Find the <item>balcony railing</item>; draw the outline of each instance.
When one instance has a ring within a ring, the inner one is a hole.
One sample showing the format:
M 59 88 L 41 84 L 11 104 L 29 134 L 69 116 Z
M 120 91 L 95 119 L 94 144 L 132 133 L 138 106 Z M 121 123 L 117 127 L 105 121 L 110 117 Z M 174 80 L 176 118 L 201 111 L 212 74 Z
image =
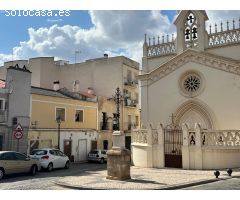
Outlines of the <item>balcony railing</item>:
M 7 121 L 7 111 L 5 110 L 0 110 L 0 123 L 8 122 Z
M 129 98 L 125 98 L 124 103 L 125 106 L 136 107 L 137 107 L 138 101 L 137 100 L 133 100 Z
M 124 131 L 132 131 L 130 130 L 134 129 L 138 128 L 138 125 L 135 123 L 125 122 L 124 125 Z
M 112 130 L 113 125 L 111 124 L 113 123 L 105 122 L 100 122 L 100 130 Z
M 137 87 L 135 86 L 139 83 L 138 82 L 137 80 L 133 81 L 127 80 L 129 81 L 125 81 L 124 85 L 126 86 Z

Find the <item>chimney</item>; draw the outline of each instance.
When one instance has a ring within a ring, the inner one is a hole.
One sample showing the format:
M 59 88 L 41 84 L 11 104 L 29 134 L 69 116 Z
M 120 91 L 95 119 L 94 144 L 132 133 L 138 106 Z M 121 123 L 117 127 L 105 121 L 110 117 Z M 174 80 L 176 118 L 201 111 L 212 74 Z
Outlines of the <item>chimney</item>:
M 89 87 L 87 91 L 88 94 L 94 95 L 94 91 L 92 87 Z
M 104 58 L 108 58 L 108 54 L 104 53 Z
M 76 79 L 73 83 L 73 92 L 78 92 L 79 90 L 79 81 L 77 80 Z
M 60 89 L 60 81 L 58 80 L 56 81 L 54 81 L 53 84 L 53 90 L 57 91 L 58 90 Z

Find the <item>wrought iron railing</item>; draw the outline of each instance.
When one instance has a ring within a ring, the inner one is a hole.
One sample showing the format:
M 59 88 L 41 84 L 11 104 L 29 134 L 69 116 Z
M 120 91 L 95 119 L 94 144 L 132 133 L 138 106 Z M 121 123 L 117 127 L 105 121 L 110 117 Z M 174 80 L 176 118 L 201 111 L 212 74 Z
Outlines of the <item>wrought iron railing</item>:
M 7 121 L 7 111 L 5 110 L 0 110 L 0 123 L 8 122 Z
M 133 107 L 137 107 L 138 103 L 138 100 L 134 100 L 130 98 L 125 98 L 124 101 L 124 105 L 127 106 Z
M 125 81 L 124 85 L 128 86 L 135 87 L 137 86 L 138 82 L 137 80 L 129 80 Z
M 130 130 L 134 129 L 138 128 L 138 125 L 135 123 L 125 122 L 124 125 L 124 130 L 127 131 L 132 131 Z
M 100 130 L 112 130 L 113 126 L 113 124 L 109 122 L 100 122 Z

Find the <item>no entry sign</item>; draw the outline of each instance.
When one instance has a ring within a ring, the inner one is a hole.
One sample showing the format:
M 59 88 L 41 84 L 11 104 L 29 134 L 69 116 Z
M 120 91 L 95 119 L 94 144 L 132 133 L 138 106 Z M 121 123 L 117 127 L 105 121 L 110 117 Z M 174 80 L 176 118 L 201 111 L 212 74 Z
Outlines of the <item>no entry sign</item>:
M 23 129 L 21 125 L 19 124 L 18 124 L 13 133 L 15 139 L 19 139 L 18 140 L 22 138 L 23 136 Z

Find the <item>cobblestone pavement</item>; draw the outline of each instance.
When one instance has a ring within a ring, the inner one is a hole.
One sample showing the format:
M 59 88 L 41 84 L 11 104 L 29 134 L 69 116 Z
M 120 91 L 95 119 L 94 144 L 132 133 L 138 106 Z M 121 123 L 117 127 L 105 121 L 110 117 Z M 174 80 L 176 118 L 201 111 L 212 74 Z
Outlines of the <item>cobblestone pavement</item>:
M 63 185 L 71 187 L 77 189 L 129 189 L 127 190 L 136 189 L 146 189 L 174 189 L 184 187 L 188 184 L 193 185 L 200 182 L 209 182 L 217 180 L 213 174 L 214 170 L 193 170 L 171 169 L 162 169 L 146 168 L 142 168 L 131 166 L 131 180 L 123 181 L 110 180 L 106 179 L 107 172 L 106 170 L 91 172 L 84 173 L 79 176 L 71 176 L 64 178 L 58 180 L 57 183 Z M 221 178 L 229 178 L 226 172 L 221 171 Z M 240 171 L 234 173 L 240 175 Z
M 185 189 L 188 190 L 240 190 L 240 177 L 234 177 L 233 175 L 233 178 L 219 181 L 212 183 L 205 184 L 203 185 L 199 185 L 187 188 Z
M 36 176 L 31 176 L 27 174 L 10 175 L 5 177 L 4 179 L 0 181 L 0 190 L 59 190 L 68 189 L 70 188 L 62 187 L 56 184 L 53 182 L 63 178 L 64 177 L 73 176 L 77 175 L 78 176 L 83 173 L 94 171 L 98 171 L 104 169 L 106 169 L 106 164 L 100 165 L 102 164 L 92 163 L 83 163 L 81 164 L 72 164 L 70 168 L 71 169 L 65 170 L 67 169 L 61 169 L 55 170 L 51 172 L 38 172 Z

